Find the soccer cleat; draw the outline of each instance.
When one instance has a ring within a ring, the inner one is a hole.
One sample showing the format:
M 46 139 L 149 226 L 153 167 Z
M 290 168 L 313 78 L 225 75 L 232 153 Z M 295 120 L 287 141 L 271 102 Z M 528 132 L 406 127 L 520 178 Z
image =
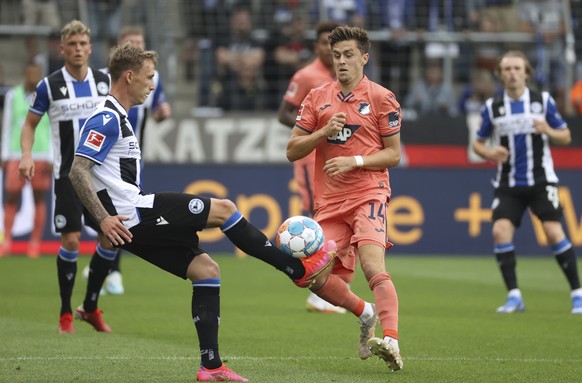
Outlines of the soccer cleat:
M 513 296 L 508 296 L 506 301 L 504 305 L 498 308 L 497 308 L 496 312 L 499 313 L 510 313 L 521 312 L 525 311 L 525 306 L 522 298 L 521 297 Z
M 336 306 L 326 301 L 315 294 L 311 293 L 308 298 L 306 304 L 306 308 L 308 312 L 321 313 L 333 313 L 342 314 L 346 313 L 346 309 L 342 308 L 343 307 Z
M 367 344 L 372 354 L 377 356 L 385 361 L 391 371 L 397 371 L 403 369 L 403 361 L 399 353 L 399 350 L 393 345 L 391 341 L 387 341 L 383 339 L 374 337 L 368 340 Z
M 122 280 L 122 274 L 118 271 L 112 271 L 107 277 L 105 281 L 105 289 L 107 293 L 114 295 L 120 295 L 124 294 L 124 288 Z
M 91 313 L 85 312 L 83 307 L 81 304 L 75 311 L 75 317 L 80 320 L 85 321 L 92 325 L 95 330 L 99 332 L 112 332 L 112 329 L 103 321 L 102 316 L 102 310 L 97 309 Z
M 571 313 L 574 314 L 582 314 L 582 295 L 576 295 L 572 297 L 572 308 Z
M 337 247 L 335 241 L 329 240 L 321 249 L 312 256 L 301 258 L 300 259 L 305 269 L 305 273 L 302 278 L 294 280 L 294 282 L 298 287 L 305 288 L 310 287 L 314 282 L 316 277 L 322 272 L 332 265 L 336 254 Z
M 59 320 L 59 324 L 58 331 L 61 334 L 74 333 L 75 331 L 73 324 L 73 317 L 71 313 L 65 313 L 60 316 Z
M 223 363 L 222 366 L 216 369 L 207 369 L 200 365 L 197 375 L 197 381 L 205 382 L 222 381 L 249 382 L 249 380 L 237 374 L 233 371 L 228 368 Z
M 375 309 L 375 305 L 372 304 L 374 311 L 373 315 L 365 321 L 360 320 L 360 338 L 358 350 L 359 356 L 362 360 L 368 359 L 372 354 L 368 345 L 368 341 L 374 336 L 376 327 L 377 327 L 379 320 L 378 314 Z

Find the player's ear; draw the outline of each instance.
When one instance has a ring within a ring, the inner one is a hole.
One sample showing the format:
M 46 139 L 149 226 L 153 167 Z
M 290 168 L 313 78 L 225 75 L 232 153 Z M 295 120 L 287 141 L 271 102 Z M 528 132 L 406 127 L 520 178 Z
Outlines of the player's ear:
M 368 63 L 369 57 L 369 53 L 364 53 L 362 56 L 362 65 L 366 65 Z

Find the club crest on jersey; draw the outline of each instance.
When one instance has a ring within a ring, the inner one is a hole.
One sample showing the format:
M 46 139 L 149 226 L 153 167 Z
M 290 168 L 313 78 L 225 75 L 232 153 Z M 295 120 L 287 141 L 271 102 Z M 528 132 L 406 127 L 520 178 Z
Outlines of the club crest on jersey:
M 366 115 L 370 113 L 370 104 L 368 103 L 360 103 L 359 107 L 358 112 L 363 115 Z
M 300 121 L 302 116 L 302 113 L 304 109 L 304 105 L 302 104 L 301 104 L 296 117 L 296 121 Z
M 83 145 L 92 149 L 99 152 L 105 140 L 105 135 L 102 134 L 93 130 L 91 130 L 88 135 Z
M 542 104 L 538 102 L 532 102 L 531 105 L 531 112 L 534 113 L 541 113 L 543 109 Z
M 204 208 L 204 204 L 203 201 L 197 198 L 195 198 L 190 201 L 188 205 L 189 210 L 194 214 L 198 214 L 202 212 Z
M 109 91 L 109 87 L 107 83 L 105 82 L 99 82 L 96 87 L 97 87 L 97 90 L 100 95 L 107 95 Z

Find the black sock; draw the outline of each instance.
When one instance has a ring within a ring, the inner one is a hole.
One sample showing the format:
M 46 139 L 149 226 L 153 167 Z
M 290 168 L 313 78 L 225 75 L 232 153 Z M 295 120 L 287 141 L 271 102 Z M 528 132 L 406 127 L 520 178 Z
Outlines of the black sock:
M 111 250 L 103 249 L 98 245 L 96 250 L 92 257 L 89 265 L 90 269 L 85 298 L 83 302 L 83 307 L 86 312 L 94 312 L 97 308 L 99 295 L 105 279 L 110 272 L 113 264 L 114 258 L 119 250 Z
M 516 265 L 516 261 L 515 250 L 499 253 L 495 253 L 500 270 L 504 281 L 508 291 L 513 289 L 517 289 Z
M 61 304 L 60 315 L 67 313 L 72 313 L 71 298 L 74 286 L 77 269 L 77 260 L 78 252 L 64 250 L 66 249 L 61 248 L 57 257 L 57 271 Z
M 118 253 L 113 263 L 111 271 L 116 271 L 121 272 L 120 267 L 120 260 L 122 252 L 121 250 L 118 250 Z
M 577 262 L 573 247 L 569 247 L 568 249 L 559 254 L 555 255 L 556 260 L 564 273 L 569 283 L 572 290 L 580 288 L 580 284 L 578 272 L 577 267 Z
M 273 266 L 293 279 L 299 279 L 305 275 L 305 269 L 300 260 L 284 253 L 271 243 L 263 233 L 250 223 L 237 211 L 227 222 L 226 226 L 231 219 L 240 219 L 235 223 L 223 230 L 224 234 L 228 237 L 233 244 L 247 254 Z
M 220 318 L 220 278 L 211 278 L 198 281 L 192 283 L 193 287 L 192 304 L 192 316 L 198 336 L 201 355 L 201 365 L 209 369 L 219 368 L 222 364 L 218 348 L 218 333 Z

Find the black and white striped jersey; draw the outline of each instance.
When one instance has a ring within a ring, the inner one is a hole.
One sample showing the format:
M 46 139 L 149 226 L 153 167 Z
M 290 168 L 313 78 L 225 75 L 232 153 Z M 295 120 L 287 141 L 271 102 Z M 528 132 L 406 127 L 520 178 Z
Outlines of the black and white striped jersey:
M 47 112 L 50 120 L 54 160 L 54 178 L 58 179 L 68 176 L 72 163 L 75 151 L 79 141 L 79 132 L 81 127 L 99 103 L 104 100 L 109 92 L 110 81 L 108 76 L 98 71 L 88 68 L 87 75 L 83 81 L 77 81 L 64 67 L 42 79 L 37 86 L 35 100 L 29 111 L 40 116 Z
M 527 88 L 520 99 L 513 99 L 504 92 L 504 94 L 487 100 L 481 112 L 482 121 L 477 136 L 481 139 L 493 138 L 495 144 L 508 148 L 510 156 L 507 162 L 498 164 L 497 176 L 493 183 L 495 187 L 531 186 L 540 184 L 557 183 L 558 179 L 554 169 L 548 136 L 544 134 L 536 134 L 533 123 L 534 119 L 545 120 L 552 129 L 563 129 L 568 126 L 558 111 L 555 102 L 548 92 L 535 92 Z
M 127 112 L 113 96 L 109 95 L 103 103 L 98 106 L 81 129 L 79 144 L 75 155 L 87 158 L 98 164 L 91 169 L 94 187 L 101 202 L 110 215 L 125 215 L 130 219 L 123 222 L 126 227 L 131 228 L 139 223 L 140 219 L 137 207 L 149 208 L 153 206 L 154 194 L 144 195 L 141 189 L 141 169 L 140 165 L 141 153 L 138 140 L 128 119 Z

